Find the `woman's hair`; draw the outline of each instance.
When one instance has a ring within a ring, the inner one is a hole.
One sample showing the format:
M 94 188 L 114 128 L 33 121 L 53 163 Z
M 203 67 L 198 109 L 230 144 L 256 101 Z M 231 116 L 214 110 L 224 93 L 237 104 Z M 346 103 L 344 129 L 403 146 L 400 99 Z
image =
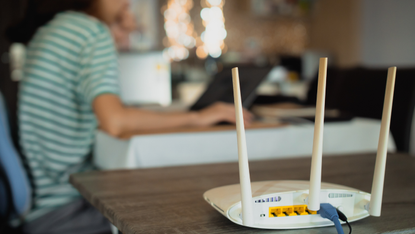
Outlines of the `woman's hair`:
M 25 16 L 22 21 L 15 25 L 7 29 L 6 34 L 7 38 L 12 42 L 18 42 L 26 44 L 30 41 L 33 36 L 38 28 L 44 25 L 54 17 L 57 13 L 70 10 L 77 11 L 87 11 L 91 9 L 93 5 L 96 0 L 28 0 L 26 9 Z

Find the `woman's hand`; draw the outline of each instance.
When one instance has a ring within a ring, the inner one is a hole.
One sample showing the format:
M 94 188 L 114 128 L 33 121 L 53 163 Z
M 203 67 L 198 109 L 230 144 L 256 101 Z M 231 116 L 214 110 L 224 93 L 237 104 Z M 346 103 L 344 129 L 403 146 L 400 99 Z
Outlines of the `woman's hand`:
M 199 126 L 209 126 L 224 121 L 232 123 L 235 123 L 235 110 L 233 105 L 219 102 L 199 111 L 192 112 L 172 113 L 161 113 L 149 111 L 131 107 L 124 106 L 118 96 L 111 94 L 102 94 L 95 98 L 93 102 L 93 109 L 99 123 L 100 128 L 112 136 L 116 137 L 133 132 L 154 130 L 172 128 Z M 246 125 L 248 125 L 252 122 L 253 116 L 250 112 L 244 109 L 244 120 Z
M 235 123 L 236 121 L 235 109 L 233 104 L 230 104 L 221 102 L 217 102 L 207 107 L 197 112 L 196 111 L 195 124 L 197 126 L 207 126 L 215 124 L 221 122 L 226 122 Z M 253 120 L 254 117 L 252 113 L 245 109 L 243 111 L 245 125 L 249 126 Z

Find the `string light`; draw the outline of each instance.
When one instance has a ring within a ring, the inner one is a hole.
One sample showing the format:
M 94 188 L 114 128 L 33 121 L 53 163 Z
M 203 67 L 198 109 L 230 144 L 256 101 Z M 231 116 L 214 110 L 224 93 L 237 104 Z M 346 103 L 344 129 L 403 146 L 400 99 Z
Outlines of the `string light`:
M 214 58 L 218 58 L 222 55 L 222 51 L 225 47 L 224 39 L 226 38 L 227 32 L 224 25 L 225 21 L 223 13 L 223 6 L 226 2 L 223 0 L 204 0 L 206 7 L 201 10 L 200 15 L 203 21 L 203 25 L 205 26 L 205 31 L 202 33 L 200 38 L 203 43 L 197 48 L 196 53 L 197 56 L 202 59 L 206 58 L 209 55 Z
M 167 7 L 165 11 L 163 12 L 165 21 L 164 27 L 166 32 L 167 37 L 164 42 L 165 46 L 167 47 L 164 51 L 164 55 L 170 59 L 177 61 L 183 60 L 188 58 L 189 54 L 189 49 L 194 48 L 196 44 L 194 28 L 189 12 L 193 5 L 193 0 L 168 0 Z

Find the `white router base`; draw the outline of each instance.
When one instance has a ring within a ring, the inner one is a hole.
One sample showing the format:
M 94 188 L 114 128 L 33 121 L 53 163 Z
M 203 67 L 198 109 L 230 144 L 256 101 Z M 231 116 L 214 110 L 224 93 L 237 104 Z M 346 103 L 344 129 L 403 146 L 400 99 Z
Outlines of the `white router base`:
M 284 214 L 290 214 L 293 216 L 276 217 L 279 211 L 288 209 L 292 207 L 296 209 L 307 204 L 307 201 L 310 185 L 309 181 L 264 181 L 260 182 L 252 182 L 252 201 L 254 213 L 252 214 L 254 219 L 253 225 L 247 227 L 266 229 L 293 229 L 332 226 L 333 222 L 316 214 L 303 213 L 303 216 L 298 213 L 289 211 Z M 365 192 L 345 186 L 327 183 L 321 183 L 320 203 L 329 203 L 340 210 L 348 217 L 348 221 L 351 222 L 370 216 L 366 208 L 369 203 L 371 195 Z M 245 226 L 242 221 L 241 198 L 240 184 L 235 184 L 211 189 L 204 193 L 204 199 L 218 211 L 233 222 L 237 224 Z M 283 214 L 277 216 L 283 216 Z

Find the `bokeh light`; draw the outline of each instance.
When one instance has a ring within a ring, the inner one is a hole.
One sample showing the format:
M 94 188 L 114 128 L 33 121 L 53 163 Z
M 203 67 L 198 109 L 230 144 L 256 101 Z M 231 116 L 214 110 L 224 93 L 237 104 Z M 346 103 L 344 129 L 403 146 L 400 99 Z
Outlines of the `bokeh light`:
M 166 32 L 167 40 L 163 40 L 167 48 L 165 49 L 163 54 L 169 59 L 176 61 L 180 61 L 188 58 L 189 54 L 189 49 L 194 48 L 196 44 L 195 38 L 193 37 L 194 33 L 194 28 L 189 12 L 193 5 L 193 0 L 168 0 L 166 8 L 164 11 L 164 16 L 165 22 L 164 27 Z
M 202 59 L 206 58 L 208 54 L 209 55 L 214 58 L 219 58 L 222 54 L 222 49 L 225 48 L 224 40 L 227 36 L 227 32 L 225 28 L 225 19 L 223 13 L 223 6 L 225 2 L 224 0 L 204 0 L 206 7 L 201 10 L 200 15 L 203 21 L 203 25 L 205 26 L 205 31 L 201 35 L 202 45 L 197 48 L 196 53 L 197 56 Z

